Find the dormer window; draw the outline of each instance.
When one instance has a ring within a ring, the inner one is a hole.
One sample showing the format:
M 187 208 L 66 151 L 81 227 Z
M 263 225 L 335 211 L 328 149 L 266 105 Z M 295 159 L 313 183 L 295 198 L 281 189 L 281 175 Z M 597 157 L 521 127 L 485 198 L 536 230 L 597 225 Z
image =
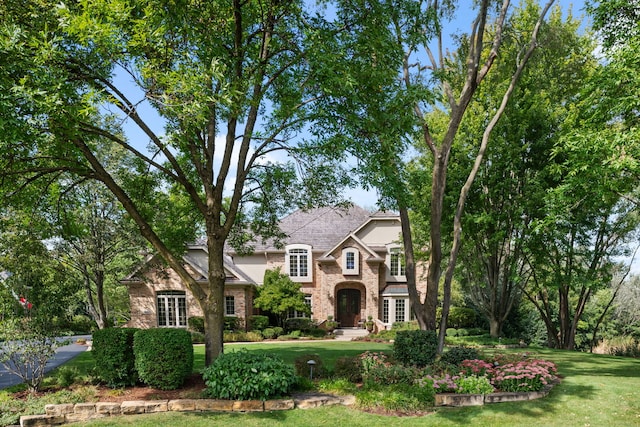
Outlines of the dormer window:
M 286 247 L 285 260 L 285 268 L 292 281 L 297 282 L 309 282 L 312 280 L 311 269 L 311 247 L 308 245 L 290 245 Z
M 388 247 L 387 261 L 388 273 L 388 280 L 402 281 L 406 281 L 405 264 L 404 255 L 400 247 L 395 245 Z
M 342 252 L 342 265 L 343 275 L 359 275 L 359 251 L 354 248 L 345 248 Z

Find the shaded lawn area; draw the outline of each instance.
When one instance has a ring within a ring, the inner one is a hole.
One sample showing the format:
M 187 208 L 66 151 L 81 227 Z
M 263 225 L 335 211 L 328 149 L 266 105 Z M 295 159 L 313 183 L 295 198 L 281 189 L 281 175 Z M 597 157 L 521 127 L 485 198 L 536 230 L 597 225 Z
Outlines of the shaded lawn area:
M 556 362 L 562 382 L 553 389 L 547 398 L 526 402 L 505 403 L 465 408 L 437 408 L 433 414 L 420 417 L 389 417 L 364 413 L 352 408 L 338 406 L 257 414 L 169 413 L 118 417 L 73 425 L 81 426 L 147 426 L 152 427 L 181 425 L 196 426 L 227 426 L 231 424 L 246 426 L 361 426 L 365 427 L 385 426 L 526 426 L 640 426 L 640 360 L 627 358 L 537 348 L 524 350 L 534 355 Z M 378 343 L 317 341 L 313 342 L 283 342 L 248 344 L 229 344 L 224 348 L 226 352 L 243 350 L 252 351 L 262 350 L 277 354 L 291 364 L 301 354 L 318 354 L 326 367 L 332 368 L 336 358 L 347 355 L 356 355 L 368 350 L 391 352 L 391 345 Z M 201 370 L 204 363 L 204 347 L 195 345 L 195 371 Z M 487 352 L 523 352 L 519 350 L 487 350 Z

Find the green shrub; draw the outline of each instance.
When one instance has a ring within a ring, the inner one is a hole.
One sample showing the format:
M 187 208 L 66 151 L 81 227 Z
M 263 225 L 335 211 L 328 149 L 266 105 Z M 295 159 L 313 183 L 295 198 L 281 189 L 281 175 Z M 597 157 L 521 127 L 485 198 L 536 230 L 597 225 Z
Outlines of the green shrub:
M 460 337 L 465 337 L 470 335 L 469 332 L 469 330 L 465 328 L 459 328 L 457 331 L 457 336 Z
M 446 336 L 451 337 L 453 337 L 457 336 L 458 332 L 457 329 L 453 328 L 447 328 L 446 331 Z
M 480 376 L 473 375 L 469 376 L 463 376 L 455 380 L 455 383 L 458 387 L 455 393 L 470 394 L 489 394 L 493 392 L 494 388 L 491 384 L 489 379 L 485 376 Z
M 248 341 L 246 332 L 242 332 L 224 331 L 223 336 L 223 341 L 226 342 L 244 342 Z
M 309 318 L 290 318 L 285 320 L 285 330 L 289 332 L 296 331 L 306 332 L 309 331 L 315 327 L 313 321 Z
M 393 347 L 393 354 L 395 359 L 402 364 L 410 366 L 424 367 L 433 362 L 437 353 L 437 336 L 435 331 L 415 330 L 402 330 L 397 332 Z
M 300 338 L 300 334 L 299 334 L 300 331 L 295 331 L 293 332 L 298 332 L 298 334 L 297 335 L 293 334 L 289 334 L 283 335 L 278 336 L 277 340 L 281 341 L 285 341 L 296 340 Z
M 411 384 L 421 375 L 421 371 L 417 368 L 410 366 L 405 366 L 398 364 L 384 364 L 374 369 L 370 369 L 367 373 L 363 373 L 362 377 L 364 384 L 382 384 L 386 385 L 395 384 Z
M 464 307 L 460 307 L 452 306 L 449 313 L 448 320 L 448 324 L 455 328 L 469 328 L 474 326 L 476 322 L 477 315 L 474 309 Z
M 257 352 L 240 351 L 221 354 L 212 364 L 203 370 L 203 378 L 207 387 L 205 393 L 210 397 L 219 399 L 248 400 L 254 399 L 261 400 L 287 395 L 296 383 L 296 377 L 293 367 L 277 356 L 266 352 Z
M 419 328 L 417 321 L 411 321 L 409 322 L 394 322 L 392 325 L 392 330 L 398 331 L 405 330 L 418 330 Z
M 134 334 L 139 330 L 134 328 L 107 328 L 93 332 L 92 355 L 95 361 L 95 373 L 100 380 L 105 382 L 108 387 L 114 388 L 118 388 L 135 385 L 138 379 L 138 375 L 135 368 L 134 343 Z
M 153 329 L 139 330 L 135 333 L 134 342 L 135 366 L 142 381 L 150 386 L 165 390 L 171 390 L 180 387 L 188 376 L 192 374 L 194 356 L 190 332 L 183 329 L 157 328 Z
M 56 382 L 59 387 L 66 388 L 74 384 L 76 380 L 79 376 L 79 369 L 66 366 L 62 366 L 55 370 L 55 376 Z
M 361 363 L 359 358 L 350 356 L 343 356 L 336 359 L 334 367 L 334 376 L 338 378 L 343 378 L 353 383 L 357 383 L 362 381 Z
M 70 324 L 70 328 L 74 333 L 79 334 L 87 334 L 91 332 L 96 329 L 97 325 L 95 321 L 91 317 L 84 315 L 75 315 L 72 319 Z
M 256 330 L 261 331 L 269 327 L 269 319 L 267 316 L 259 315 L 254 315 L 249 317 L 249 329 L 252 330 Z
M 273 339 L 277 337 L 276 332 L 274 328 L 265 328 L 265 329 L 261 331 L 262 335 L 264 338 L 265 339 Z
M 278 326 L 273 328 L 276 337 L 280 337 L 279 336 L 284 334 L 284 330 L 283 328 Z
M 192 341 L 193 344 L 203 344 L 205 341 L 205 337 L 204 333 L 193 331 L 190 332 Z
M 469 328 L 468 331 L 469 336 L 480 336 L 486 333 L 486 331 L 481 328 Z
M 299 356 L 295 359 L 294 364 L 296 375 L 307 378 L 311 378 L 311 366 L 308 362 L 312 359 L 315 363 L 313 366 L 313 378 L 319 378 L 324 376 L 325 372 L 324 373 L 323 362 L 318 354 L 306 354 Z
M 462 363 L 462 361 L 467 360 L 479 359 L 480 355 L 478 350 L 474 348 L 464 347 L 452 347 L 445 351 L 442 355 L 440 359 L 443 362 L 452 365 L 458 365 Z
M 224 317 L 224 330 L 227 331 L 238 331 L 242 329 L 243 329 L 243 324 L 242 319 L 234 316 L 228 316 Z
M 395 340 L 397 331 L 392 329 L 390 330 L 382 330 L 377 333 L 373 334 L 369 334 L 369 337 L 382 340 L 387 341 Z
M 188 327 L 191 331 L 198 332 L 203 334 L 205 333 L 204 318 L 195 316 L 193 317 L 189 317 L 187 321 L 188 323 Z
M 246 341 L 251 342 L 260 342 L 264 340 L 262 333 L 258 331 L 251 331 L 245 333 Z
M 314 327 L 309 330 L 305 332 L 305 336 L 315 338 L 322 338 L 326 337 L 327 333 L 327 331 L 323 329 L 315 327 Z

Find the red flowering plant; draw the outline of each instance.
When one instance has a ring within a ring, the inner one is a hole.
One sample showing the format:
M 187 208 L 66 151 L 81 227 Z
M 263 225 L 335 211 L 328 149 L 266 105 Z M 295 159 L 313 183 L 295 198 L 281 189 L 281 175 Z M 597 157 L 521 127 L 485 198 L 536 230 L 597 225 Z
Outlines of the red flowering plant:
M 461 375 L 469 376 L 470 375 L 481 376 L 490 375 L 494 365 L 484 360 L 478 359 L 474 359 L 472 360 L 464 360 L 461 364 Z

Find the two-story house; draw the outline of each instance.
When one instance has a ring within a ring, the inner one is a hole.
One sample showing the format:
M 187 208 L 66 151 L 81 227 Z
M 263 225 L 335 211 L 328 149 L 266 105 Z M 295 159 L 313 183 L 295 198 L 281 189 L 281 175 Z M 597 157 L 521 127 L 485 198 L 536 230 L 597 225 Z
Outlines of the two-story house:
M 225 293 L 225 314 L 245 319 L 253 313 L 252 301 L 255 289 L 262 284 L 265 270 L 279 267 L 294 281 L 299 283 L 312 312 L 312 318 L 322 322 L 332 315 L 343 328 L 360 327 L 370 315 L 381 329 L 397 321 L 409 321 L 411 317 L 401 244 L 401 229 L 399 215 L 383 212 L 371 213 L 357 206 L 348 209 L 328 207 L 294 212 L 281 220 L 280 228 L 287 236 L 284 248 L 278 248 L 271 244 L 254 244 L 255 250 L 251 255 L 238 255 L 231 249 L 224 255 L 227 278 Z M 129 288 L 131 311 L 130 327 L 186 327 L 188 317 L 203 315 L 199 307 L 176 274 L 153 257 L 149 257 L 141 267 L 123 281 Z M 207 250 L 204 244 L 190 245 L 183 259 L 188 270 L 205 285 L 207 276 Z M 426 285 L 419 282 L 418 289 L 422 296 L 426 290 Z

